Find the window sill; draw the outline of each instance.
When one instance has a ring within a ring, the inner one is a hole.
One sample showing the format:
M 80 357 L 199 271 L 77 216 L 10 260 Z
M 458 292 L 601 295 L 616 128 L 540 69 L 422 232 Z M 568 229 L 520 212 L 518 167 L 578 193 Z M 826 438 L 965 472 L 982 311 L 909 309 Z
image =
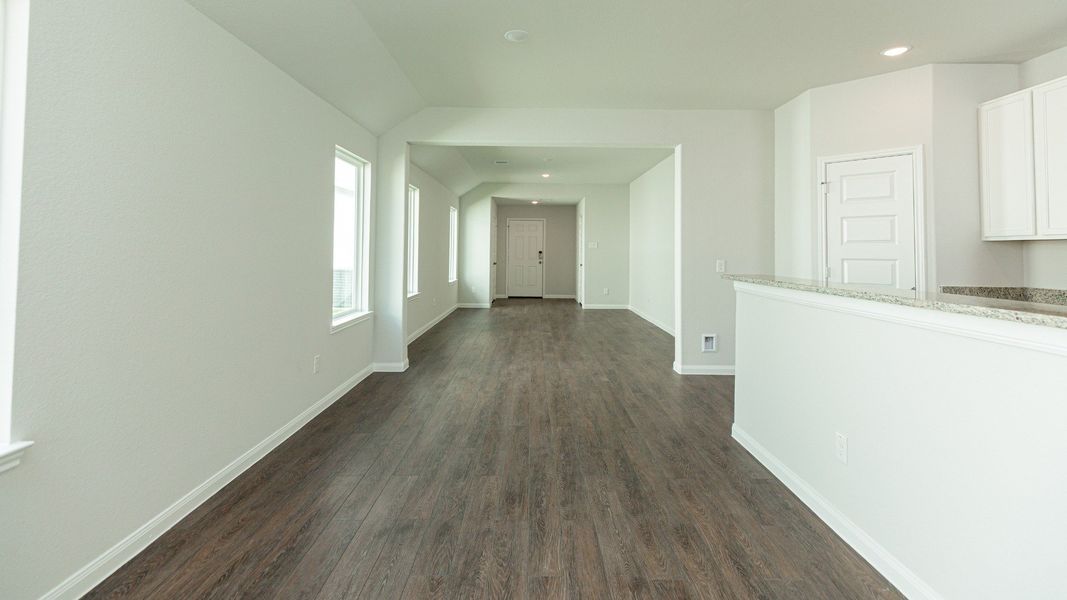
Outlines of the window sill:
M 455 280 L 449 280 L 449 282 L 447 282 L 451 285 L 454 285 L 458 283 L 458 279 L 453 279 Z
M 24 453 L 33 444 L 32 440 L 28 442 L 16 442 L 0 445 L 0 473 L 14 468 L 18 466 Z
M 373 315 L 373 311 L 365 311 L 367 312 L 354 313 L 341 317 L 333 321 L 329 332 L 332 334 L 352 326 L 370 319 Z
M 412 294 L 409 294 L 407 297 L 408 301 L 416 299 L 420 296 L 421 292 L 416 292 Z

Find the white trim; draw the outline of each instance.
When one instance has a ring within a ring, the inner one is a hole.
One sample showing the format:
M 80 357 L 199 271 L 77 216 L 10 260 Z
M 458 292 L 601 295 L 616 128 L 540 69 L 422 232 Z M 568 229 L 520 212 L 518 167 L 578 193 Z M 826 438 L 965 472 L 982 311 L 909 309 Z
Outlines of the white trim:
M 282 443 L 327 408 L 355 387 L 375 370 L 369 365 L 225 467 L 158 514 L 125 538 L 70 576 L 43 596 L 41 600 L 77 599 L 84 595 L 143 550 L 187 515 Z
M 597 304 L 583 304 L 582 307 L 584 309 L 592 309 L 615 310 L 629 310 L 629 305 L 619 305 Z
M 494 297 L 494 299 L 506 299 L 509 297 L 505 294 L 496 294 Z
M 491 303 L 459 303 L 456 308 L 465 309 L 487 309 L 491 307 Z
M 433 319 L 428 323 L 408 336 L 407 343 L 409 344 L 413 342 L 431 329 L 454 312 L 459 306 L 453 306 L 441 314 Z
M 542 224 L 542 249 L 541 270 L 542 280 L 541 284 L 542 292 L 540 297 L 544 299 L 545 281 L 545 275 L 547 260 L 547 254 L 544 250 L 547 237 L 547 218 L 542 218 L 506 217 L 506 241 L 510 246 L 510 225 L 511 221 L 540 221 Z M 510 294 L 510 266 L 511 254 L 506 252 L 505 257 L 505 287 L 506 293 Z
M 348 313 L 339 317 L 332 322 L 330 330 L 331 334 L 335 333 L 359 323 L 369 320 L 373 317 L 373 311 L 366 311 L 364 312 Z
M 569 299 L 573 300 L 576 299 L 576 296 L 572 294 L 572 295 L 548 294 L 544 294 L 542 299 Z
M 14 468 L 19 465 L 22 457 L 25 452 L 35 442 L 29 441 L 16 442 L 5 444 L 0 444 L 0 473 Z
M 915 273 L 916 289 L 920 295 L 927 289 L 926 272 L 926 263 L 925 194 L 923 145 L 911 147 L 844 155 L 817 158 L 816 196 L 817 200 L 816 229 L 817 252 L 816 261 L 816 279 L 824 280 L 827 266 L 826 214 L 827 210 L 823 182 L 827 182 L 826 171 L 829 164 L 901 156 L 911 156 L 913 171 L 914 215 Z
M 735 281 L 734 285 L 737 292 L 843 313 L 855 315 L 943 333 L 1058 355 L 1067 356 L 1067 330 L 1051 327 L 1022 323 L 982 316 L 949 312 L 927 308 L 892 304 L 871 300 L 864 300 L 809 291 L 787 289 Z
M 420 297 L 421 291 L 416 291 L 418 292 L 411 293 L 407 295 L 407 300 L 411 301 L 416 299 Z
M 664 324 L 659 322 L 635 307 L 631 305 L 628 308 L 631 312 L 667 333 L 673 336 L 674 332 Z
M 373 368 L 374 372 L 393 373 L 401 373 L 405 371 L 409 368 L 409 361 L 406 357 L 403 362 L 397 363 L 374 363 Z
M 680 365 L 675 361 L 673 365 L 673 370 L 680 375 L 701 375 L 724 376 L 731 376 L 735 375 L 735 365 Z
M 942 596 L 856 524 L 817 491 L 735 423 L 732 427 L 732 437 L 788 488 L 844 541 L 855 550 L 906 597 L 915 600 L 943 600 Z

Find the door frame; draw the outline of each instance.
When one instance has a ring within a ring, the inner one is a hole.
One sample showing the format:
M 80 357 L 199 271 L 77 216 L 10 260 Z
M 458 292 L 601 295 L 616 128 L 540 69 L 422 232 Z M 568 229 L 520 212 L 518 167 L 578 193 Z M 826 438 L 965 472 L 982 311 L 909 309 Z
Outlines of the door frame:
M 547 236 L 547 222 L 546 218 L 507 217 L 506 222 L 507 232 L 506 239 L 508 243 L 505 247 L 505 295 L 510 298 L 510 261 L 511 257 L 508 249 L 510 245 L 510 227 L 511 221 L 542 221 L 542 265 L 541 277 L 542 293 L 540 297 L 543 299 L 545 295 L 545 273 L 547 262 L 547 251 L 545 251 L 545 243 Z
M 827 283 L 826 270 L 828 265 L 827 214 L 827 169 L 831 164 L 864 160 L 905 156 L 910 156 L 912 160 L 913 176 L 915 264 L 916 294 L 924 294 L 927 288 L 926 273 L 926 245 L 924 181 L 924 166 L 923 145 L 909 147 L 841 155 L 818 157 L 815 185 L 817 202 L 816 217 L 816 234 L 817 248 L 815 280 Z

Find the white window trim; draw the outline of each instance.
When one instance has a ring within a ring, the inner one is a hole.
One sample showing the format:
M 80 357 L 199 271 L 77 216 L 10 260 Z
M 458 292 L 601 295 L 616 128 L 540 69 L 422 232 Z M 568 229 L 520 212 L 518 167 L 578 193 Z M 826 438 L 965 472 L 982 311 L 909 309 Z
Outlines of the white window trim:
M 339 146 L 335 146 L 335 157 L 357 166 L 360 170 L 359 190 L 357 190 L 357 216 L 356 229 L 357 239 L 355 260 L 357 289 L 357 305 L 351 310 L 332 316 L 331 321 L 330 334 L 335 333 L 369 319 L 374 315 L 370 305 L 369 272 L 369 239 L 370 235 L 369 218 L 371 183 L 371 163 L 357 155 Z
M 361 311 L 356 312 L 345 313 L 335 318 L 331 324 L 330 333 L 332 334 L 368 320 L 373 317 L 373 311 Z
M 407 278 L 406 289 L 408 298 L 414 298 L 420 293 L 419 258 L 420 212 L 421 198 L 421 192 L 418 187 L 409 184 L 407 198 L 407 229 L 408 233 L 407 248 Z
M 458 208 L 450 205 L 449 210 L 449 251 L 448 280 L 449 284 L 454 284 L 458 283 Z
M 34 442 L 13 440 L 13 389 L 15 334 L 15 315 L 17 296 L 19 240 L 19 228 L 21 208 L 29 16 L 29 2 L 25 0 L 4 0 L 0 5 L 0 25 L 3 29 L 3 46 L 0 50 L 0 184 L 0 472 L 10 470 L 19 464 L 23 455 Z

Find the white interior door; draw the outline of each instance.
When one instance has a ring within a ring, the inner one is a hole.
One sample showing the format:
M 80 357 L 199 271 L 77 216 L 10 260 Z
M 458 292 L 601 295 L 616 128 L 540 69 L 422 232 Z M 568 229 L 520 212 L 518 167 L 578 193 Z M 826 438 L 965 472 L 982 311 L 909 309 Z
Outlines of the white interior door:
M 507 276 L 507 295 L 519 297 L 543 297 L 544 228 L 546 223 L 542 220 L 508 219 Z
M 823 189 L 825 201 L 826 277 L 829 282 L 912 290 L 917 286 L 916 243 L 916 200 L 913 155 L 904 155 L 826 163 Z
M 495 213 L 492 218 L 491 226 L 490 247 L 491 262 L 490 277 L 490 302 L 493 302 L 498 293 L 497 289 L 498 253 L 497 243 L 498 237 L 498 222 Z
M 584 303 L 584 240 L 583 217 L 580 213 L 577 216 L 577 232 L 576 236 L 577 244 L 577 250 L 576 255 L 577 259 L 576 280 L 576 299 L 578 303 Z

